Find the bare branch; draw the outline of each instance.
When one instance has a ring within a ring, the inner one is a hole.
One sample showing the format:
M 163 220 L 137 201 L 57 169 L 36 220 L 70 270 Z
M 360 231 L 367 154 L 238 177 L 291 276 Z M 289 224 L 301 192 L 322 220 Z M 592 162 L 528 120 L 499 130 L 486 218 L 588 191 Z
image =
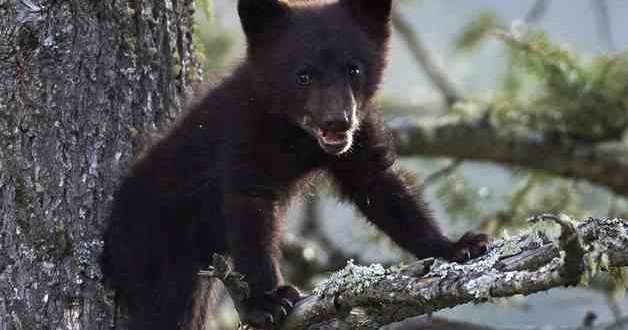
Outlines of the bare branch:
M 536 23 L 540 21 L 544 17 L 547 10 L 552 0 L 536 0 L 531 9 L 527 13 L 524 20 L 528 23 Z
M 400 12 L 394 10 L 392 17 L 392 25 L 407 45 L 416 62 L 421 66 L 432 82 L 440 91 L 445 99 L 446 103 L 450 106 L 463 98 L 445 74 L 435 62 L 427 49 L 423 44 L 409 22 L 404 19 Z
M 591 0 L 590 2 L 592 7 L 594 11 L 597 31 L 599 39 L 603 42 L 603 46 L 610 51 L 615 51 L 615 46 L 613 41 L 611 25 L 610 17 L 609 13 L 608 4 L 606 0 Z
M 439 179 L 450 174 L 460 167 L 463 163 L 463 161 L 461 160 L 453 160 L 448 164 L 440 169 L 432 173 L 426 177 L 423 181 L 423 186 L 425 186 L 429 185 Z

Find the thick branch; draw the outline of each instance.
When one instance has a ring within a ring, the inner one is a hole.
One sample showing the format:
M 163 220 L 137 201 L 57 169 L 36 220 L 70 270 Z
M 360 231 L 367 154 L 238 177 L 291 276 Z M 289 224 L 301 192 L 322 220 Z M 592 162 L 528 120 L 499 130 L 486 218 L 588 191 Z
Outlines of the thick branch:
M 497 297 L 504 297 L 520 294 L 528 294 L 574 283 L 574 278 L 579 278 L 581 274 L 567 274 L 566 270 L 583 268 L 585 260 L 599 259 L 601 255 L 607 255 L 611 266 L 628 266 L 628 222 L 620 219 L 588 219 L 578 226 L 574 235 L 561 224 L 564 229 L 560 239 L 549 239 L 542 233 L 534 232 L 495 242 L 489 254 L 465 265 L 427 260 L 423 260 L 403 268 L 396 267 L 385 269 L 380 266 L 361 267 L 350 263 L 342 270 L 334 274 L 315 290 L 316 294 L 302 300 L 282 326 L 282 330 L 303 329 L 377 329 L 384 325 L 411 317 L 470 302 L 484 302 Z M 586 249 L 585 257 L 574 261 L 583 267 L 574 267 L 572 256 L 582 252 L 580 242 Z
M 375 330 L 385 325 L 412 317 L 471 302 L 486 302 L 493 298 L 534 293 L 556 287 L 577 284 L 586 269 L 590 271 L 609 266 L 620 267 L 628 265 L 628 222 L 622 219 L 588 219 L 576 226 L 566 217 L 542 216 L 535 219 L 549 219 L 561 224 L 561 237 L 549 238 L 544 232 L 534 231 L 494 242 L 488 254 L 465 264 L 447 263 L 432 259 L 421 260 L 404 267 L 393 267 L 386 269 L 379 264 L 366 267 L 354 265 L 351 260 L 345 268 L 333 274 L 314 290 L 314 294 L 298 302 L 294 310 L 280 326 L 281 330 L 306 329 L 310 330 L 335 329 Z M 222 279 L 234 299 L 241 299 L 243 290 L 241 279 L 237 274 L 232 274 L 224 259 L 216 257 L 214 263 L 218 262 L 208 274 Z
M 622 317 L 610 322 L 598 323 L 593 323 L 597 315 L 591 313 L 584 316 L 583 324 L 575 327 L 559 327 L 555 328 L 547 325 L 535 327 L 531 326 L 527 326 L 518 328 L 514 327 L 502 328 L 465 322 L 450 320 L 438 317 L 419 317 L 404 321 L 400 327 L 398 324 L 397 328 L 405 330 L 515 330 L 519 329 L 524 330 L 540 330 L 547 329 L 570 330 L 602 330 L 625 329 L 628 324 L 628 317 Z
M 481 160 L 520 166 L 531 169 L 542 170 L 561 176 L 587 180 L 592 183 L 606 187 L 617 194 L 628 195 L 628 149 L 620 142 L 591 143 L 563 140 L 552 141 L 541 135 L 519 135 L 495 128 L 483 121 L 465 121 L 448 117 L 431 120 L 421 120 L 405 119 L 392 121 L 390 126 L 398 141 L 399 154 L 403 156 L 439 156 L 465 160 Z

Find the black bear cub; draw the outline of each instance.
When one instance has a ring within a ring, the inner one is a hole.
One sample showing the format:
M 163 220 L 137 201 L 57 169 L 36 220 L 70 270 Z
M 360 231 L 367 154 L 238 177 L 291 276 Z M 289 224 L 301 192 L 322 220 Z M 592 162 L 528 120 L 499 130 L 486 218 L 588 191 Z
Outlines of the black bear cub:
M 298 295 L 296 289 L 283 284 L 277 261 L 282 219 L 287 202 L 312 173 L 324 171 L 336 181 L 342 197 L 353 202 L 366 217 L 400 246 L 419 258 L 439 257 L 455 261 L 463 261 L 485 253 L 488 241 L 486 235 L 469 233 L 456 243 L 445 237 L 436 225 L 415 189 L 397 174 L 391 137 L 384 128 L 372 100 L 381 81 L 389 45 L 391 0 L 284 1 L 278 0 L 239 0 L 238 10 L 248 47 L 246 58 L 235 71 L 193 108 L 174 129 L 135 164 L 117 192 L 106 231 L 102 266 L 105 277 L 128 306 L 133 330 L 204 329 L 208 305 L 208 284 L 198 279 L 197 272 L 208 266 L 214 252 L 232 257 L 235 270 L 243 274 L 251 289 L 250 299 L 237 307 L 242 322 L 261 328 L 270 328 L 281 319 L 279 311 L 289 312 Z

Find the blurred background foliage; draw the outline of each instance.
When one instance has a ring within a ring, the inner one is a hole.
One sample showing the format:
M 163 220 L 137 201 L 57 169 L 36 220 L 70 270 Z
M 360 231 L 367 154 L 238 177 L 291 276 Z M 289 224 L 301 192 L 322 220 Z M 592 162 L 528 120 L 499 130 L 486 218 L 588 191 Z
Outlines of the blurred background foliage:
M 197 52 L 196 55 L 201 65 L 204 75 L 205 80 L 210 79 L 215 76 L 224 72 L 227 65 L 227 61 L 235 43 L 234 31 L 222 27 L 215 15 L 212 0 L 195 0 L 197 9 L 195 13 L 194 39 Z
M 509 134 L 531 136 L 550 143 L 560 143 L 563 137 L 584 143 L 619 142 L 628 144 L 625 132 L 628 124 L 628 29 L 625 18 L 628 6 L 623 0 L 534 0 L 503 2 L 497 0 L 455 1 L 406 0 L 397 2 L 395 15 L 406 19 L 414 34 L 410 41 L 428 50 L 426 62 L 412 57 L 408 40 L 394 33 L 392 66 L 379 101 L 389 120 L 409 113 L 398 113 L 394 109 L 410 109 L 417 117 L 457 116 L 464 120 L 471 118 L 486 118 L 491 125 Z M 615 195 L 607 189 L 581 181 L 523 168 L 491 163 L 440 159 L 411 158 L 401 160 L 401 165 L 423 180 L 427 198 L 437 216 L 454 237 L 467 230 L 483 230 L 497 237 L 528 227 L 527 217 L 541 213 L 565 213 L 576 218 L 590 216 L 628 216 L 628 203 L 624 197 Z M 393 246 L 376 231 L 363 223 L 351 208 L 338 206 L 327 184 L 295 203 L 288 216 L 288 232 L 308 244 L 299 255 L 309 262 L 338 266 L 337 261 L 352 257 L 364 262 L 394 263 L 411 259 Z M 527 324 L 569 326 L 580 321 L 584 309 L 592 309 L 603 318 L 619 315 L 627 305 L 622 295 L 627 278 L 623 269 L 594 281 L 592 286 L 601 296 L 586 291 L 552 291 L 551 298 L 516 298 L 491 307 L 463 307 L 442 313 L 446 316 L 495 325 Z M 244 43 L 237 20 L 234 0 L 197 0 L 195 35 L 197 53 L 206 79 L 211 83 L 216 81 L 244 56 Z M 431 69 L 447 78 L 462 96 L 449 106 L 430 75 L 425 73 Z M 315 282 L 321 274 L 310 274 L 307 279 L 297 278 L 304 265 L 284 270 L 292 275 L 292 279 L 306 286 Z M 563 311 L 568 318 L 552 315 L 552 306 L 568 299 L 575 305 Z M 235 317 L 228 307 L 220 317 L 222 324 L 233 324 Z M 510 308 L 509 316 L 497 316 L 494 309 Z M 559 37 L 561 29 L 575 31 L 566 38 Z M 580 25 L 580 20 L 589 22 L 588 26 Z M 310 269 L 314 273 L 326 267 Z

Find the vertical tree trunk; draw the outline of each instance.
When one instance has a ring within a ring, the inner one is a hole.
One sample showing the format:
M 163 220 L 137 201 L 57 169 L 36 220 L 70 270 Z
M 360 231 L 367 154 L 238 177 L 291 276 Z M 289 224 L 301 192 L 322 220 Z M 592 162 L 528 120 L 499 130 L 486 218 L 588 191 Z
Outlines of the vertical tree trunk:
M 102 245 L 100 234 L 116 184 L 149 135 L 170 124 L 179 113 L 183 95 L 198 75 L 193 57 L 191 28 L 193 9 L 192 0 L 166 0 L 104 1 L 0 0 L 0 329 L 106 329 L 112 320 L 112 302 L 103 288 L 98 260 Z

